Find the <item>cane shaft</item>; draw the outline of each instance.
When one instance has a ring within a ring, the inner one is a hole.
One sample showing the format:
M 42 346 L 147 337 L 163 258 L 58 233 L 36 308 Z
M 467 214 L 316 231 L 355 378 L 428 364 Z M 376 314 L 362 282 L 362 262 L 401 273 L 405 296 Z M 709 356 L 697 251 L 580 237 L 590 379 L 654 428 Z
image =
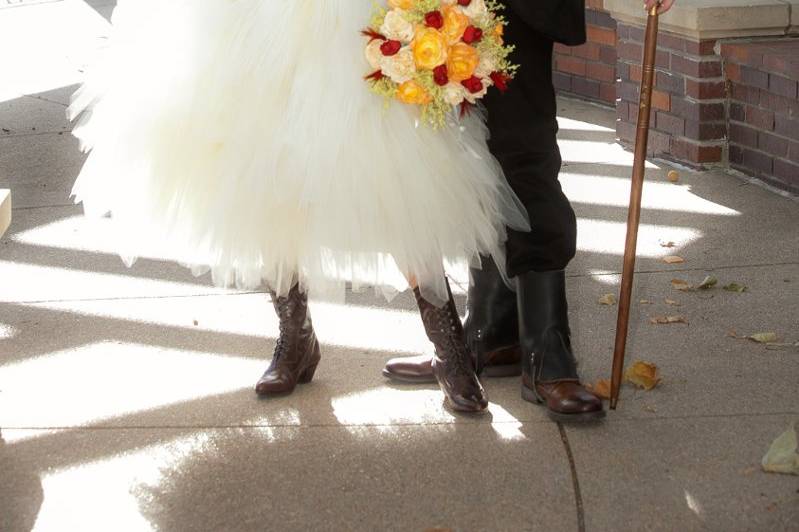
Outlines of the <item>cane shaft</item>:
M 643 187 L 648 139 L 657 42 L 658 23 L 657 6 L 649 14 L 646 29 L 641 89 L 634 155 L 630 202 L 627 224 L 627 232 L 623 265 L 611 383 L 611 391 L 610 408 L 615 410 L 618 400 L 622 377 L 628 332 L 635 264 L 636 260 L 638 231 L 640 220 L 642 191 Z

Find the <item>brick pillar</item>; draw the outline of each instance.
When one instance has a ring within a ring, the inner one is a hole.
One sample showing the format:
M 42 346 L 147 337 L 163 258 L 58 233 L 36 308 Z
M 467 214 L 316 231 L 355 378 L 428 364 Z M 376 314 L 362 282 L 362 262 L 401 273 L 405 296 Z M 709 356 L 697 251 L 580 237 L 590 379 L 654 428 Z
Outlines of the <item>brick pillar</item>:
M 726 130 L 725 113 L 725 88 L 721 59 L 714 52 L 715 40 L 696 40 L 661 31 L 656 59 L 655 89 L 653 93 L 649 155 L 677 160 L 690 166 L 703 167 L 723 163 Z M 617 135 L 623 144 L 631 145 L 634 141 L 638 114 L 644 32 L 644 27 L 638 25 L 618 23 L 617 70 L 618 76 Z
M 603 0 L 589 0 L 586 13 L 587 31 L 587 41 L 584 45 L 573 47 L 556 44 L 555 49 L 553 82 L 560 93 L 566 93 L 607 105 L 614 105 L 616 98 L 616 22 L 603 8 Z

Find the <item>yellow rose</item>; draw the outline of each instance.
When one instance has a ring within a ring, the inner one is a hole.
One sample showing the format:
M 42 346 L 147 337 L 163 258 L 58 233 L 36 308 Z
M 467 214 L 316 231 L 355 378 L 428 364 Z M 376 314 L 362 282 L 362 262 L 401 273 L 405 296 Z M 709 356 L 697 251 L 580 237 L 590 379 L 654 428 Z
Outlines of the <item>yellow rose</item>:
M 420 26 L 417 30 L 415 38 L 411 45 L 415 62 L 418 68 L 431 70 L 445 63 L 447 59 L 447 43 L 444 37 L 437 29 Z
M 456 6 L 448 6 L 443 9 L 444 25 L 442 32 L 446 37 L 449 44 L 457 43 L 462 37 L 466 29 L 470 23 L 470 19 Z
M 448 75 L 450 80 L 459 82 L 471 78 L 474 74 L 480 62 L 480 57 L 478 51 L 474 48 L 464 43 L 457 43 L 450 48 L 447 64 Z
M 392 8 L 397 8 L 405 10 L 408 10 L 415 6 L 417 0 L 388 0 L 388 5 Z
M 433 100 L 424 87 L 414 80 L 410 80 L 400 85 L 397 90 L 397 99 L 406 104 L 414 104 L 423 105 L 431 102 Z

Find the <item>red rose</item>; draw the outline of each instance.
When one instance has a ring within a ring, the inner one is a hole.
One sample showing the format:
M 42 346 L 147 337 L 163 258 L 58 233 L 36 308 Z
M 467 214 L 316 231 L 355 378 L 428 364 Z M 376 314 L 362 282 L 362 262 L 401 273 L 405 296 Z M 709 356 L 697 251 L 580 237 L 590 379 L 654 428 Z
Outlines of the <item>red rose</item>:
M 436 29 L 441 29 L 444 25 L 444 17 L 440 11 L 431 11 L 425 15 L 425 22 L 426 26 Z
M 449 80 L 447 68 L 447 64 L 443 64 L 433 69 L 434 81 L 438 86 L 444 86 L 448 84 Z
M 458 0 L 457 4 L 458 3 L 461 6 L 466 7 L 470 5 L 472 0 Z
M 480 29 L 471 25 L 466 28 L 462 40 L 467 44 L 471 44 L 477 42 L 481 40 L 483 36 L 483 31 Z
M 511 78 L 500 72 L 494 72 L 489 75 L 495 85 L 499 91 L 503 93 L 507 91 L 508 87 L 508 82 Z
M 471 93 L 474 94 L 481 92 L 484 88 L 482 80 L 475 76 L 473 76 L 461 82 L 464 87 Z
M 396 40 L 387 40 L 379 47 L 384 56 L 391 56 L 395 55 L 399 52 L 402 47 L 401 42 Z

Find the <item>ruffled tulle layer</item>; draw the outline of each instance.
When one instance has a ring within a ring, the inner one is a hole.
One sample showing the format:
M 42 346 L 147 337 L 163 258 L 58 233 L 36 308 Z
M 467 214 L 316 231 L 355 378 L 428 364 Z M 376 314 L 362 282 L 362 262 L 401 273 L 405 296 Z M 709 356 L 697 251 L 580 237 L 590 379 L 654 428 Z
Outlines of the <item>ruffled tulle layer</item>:
M 91 153 L 72 191 L 89 214 L 111 213 L 122 256 L 135 257 L 157 244 L 174 260 L 212 271 L 215 284 L 253 288 L 264 283 L 283 295 L 297 280 L 314 295 L 329 294 L 345 284 L 382 287 L 389 293 L 407 288 L 406 276 L 414 277 L 430 298 L 445 298 L 444 266 L 475 262 L 480 254 L 493 255 L 501 265 L 506 225 L 526 228 L 523 211 L 486 147 L 487 130 L 476 114 L 437 132 L 419 124 L 417 110 L 396 103 L 386 108 L 379 97 L 371 94 L 361 78 L 368 71 L 359 30 L 368 22 L 371 0 L 120 0 L 108 46 L 75 96 L 69 113 L 82 116 L 74 132 Z

